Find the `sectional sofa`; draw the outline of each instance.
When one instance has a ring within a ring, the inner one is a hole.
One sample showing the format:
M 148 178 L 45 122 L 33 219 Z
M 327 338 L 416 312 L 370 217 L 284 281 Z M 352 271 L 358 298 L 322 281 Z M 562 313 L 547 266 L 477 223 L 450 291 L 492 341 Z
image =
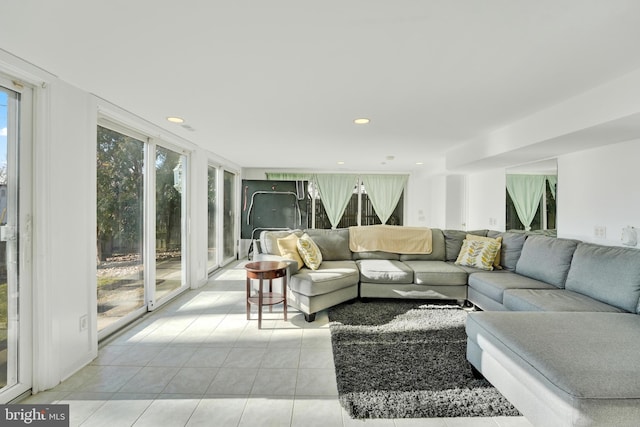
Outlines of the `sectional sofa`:
M 259 241 L 254 242 L 255 260 L 285 260 L 277 242 L 292 235 L 299 237 L 306 234 L 316 243 L 322 255 L 322 262 L 317 270 L 301 267 L 290 260 L 288 300 L 290 304 L 303 312 L 307 321 L 313 321 L 317 312 L 340 303 L 357 298 L 406 298 L 456 300 L 460 305 L 466 302 L 469 275 L 482 270 L 455 264 L 467 234 L 502 239 L 501 262 L 504 271 L 513 271 L 526 237 L 523 233 L 510 232 L 502 233 L 485 230 L 472 231 L 442 230 L 433 228 L 431 232 L 431 252 L 427 254 L 410 254 L 379 251 L 351 251 L 349 243 L 349 229 L 327 230 L 314 229 L 275 231 L 261 231 Z
M 485 377 L 536 426 L 634 426 L 640 423 L 640 258 L 639 249 L 596 245 L 575 240 L 511 232 L 439 230 L 433 229 L 433 249 L 430 254 L 412 255 L 393 253 L 349 251 L 349 230 L 308 230 L 263 232 L 260 237 L 257 259 L 282 259 L 276 241 L 293 233 L 300 237 L 306 233 L 317 243 L 323 258 L 320 268 L 313 270 L 291 264 L 289 302 L 302 311 L 310 322 L 317 311 L 358 297 L 451 299 L 472 304 L 480 310 L 469 313 L 467 321 L 467 358 L 477 372 Z M 500 268 L 488 271 L 456 264 L 467 235 L 501 239 Z
M 470 313 L 467 320 L 467 360 L 535 425 L 548 426 L 637 426 L 640 422 L 640 283 L 640 251 L 636 249 L 596 245 L 565 239 L 531 237 L 526 240 L 514 272 L 489 275 L 481 273 L 471 275 L 469 281 L 469 300 L 486 311 Z

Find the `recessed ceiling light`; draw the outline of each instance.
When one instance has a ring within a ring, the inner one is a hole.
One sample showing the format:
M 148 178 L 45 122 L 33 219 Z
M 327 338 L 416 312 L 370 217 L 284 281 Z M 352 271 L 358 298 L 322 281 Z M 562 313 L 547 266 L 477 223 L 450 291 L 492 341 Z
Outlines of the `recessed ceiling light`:
M 354 125 L 355 124 L 366 124 L 370 123 L 370 119 L 366 118 L 357 118 L 353 120 Z
M 422 165 L 425 163 L 421 162 L 417 162 L 414 164 L 418 165 Z
M 338 161 L 337 163 L 338 165 L 342 165 L 346 163 L 343 161 Z
M 169 116 L 171 117 L 167 117 L 167 120 L 172 123 L 177 123 L 179 124 L 184 122 L 184 119 L 179 117 Z

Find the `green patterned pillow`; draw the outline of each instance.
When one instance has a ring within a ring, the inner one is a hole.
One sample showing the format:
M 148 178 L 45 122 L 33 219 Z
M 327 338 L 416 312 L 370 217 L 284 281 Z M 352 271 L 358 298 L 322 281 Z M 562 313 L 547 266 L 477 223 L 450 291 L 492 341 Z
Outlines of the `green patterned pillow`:
M 298 239 L 297 244 L 297 248 L 300 255 L 303 260 L 305 265 L 309 268 L 313 270 L 317 270 L 322 262 L 322 255 L 320 250 L 313 240 L 311 239 L 309 235 L 305 233 Z
M 455 264 L 477 268 L 485 270 L 493 270 L 493 264 L 497 254 L 500 249 L 501 245 L 498 241 L 484 241 L 465 239 Z

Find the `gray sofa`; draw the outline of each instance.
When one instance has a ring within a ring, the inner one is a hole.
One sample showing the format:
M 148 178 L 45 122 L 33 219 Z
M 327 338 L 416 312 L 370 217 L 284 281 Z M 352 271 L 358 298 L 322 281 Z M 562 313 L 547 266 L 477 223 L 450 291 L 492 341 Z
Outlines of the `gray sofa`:
M 467 322 L 467 360 L 535 425 L 548 426 L 638 426 L 640 415 L 640 337 L 640 251 L 636 249 L 602 246 L 570 240 L 535 236 L 526 239 L 514 271 L 497 274 L 476 273 L 469 277 L 468 300 L 487 311 L 470 313 Z
M 481 270 L 475 268 L 456 265 L 455 262 L 467 234 L 503 238 L 501 264 L 506 271 L 514 270 L 526 237 L 523 233 L 502 233 L 485 230 L 468 231 L 434 229 L 432 230 L 432 253 L 411 255 L 378 251 L 362 252 L 352 252 L 349 248 L 349 229 L 327 230 L 314 229 L 279 231 L 261 231 L 259 240 L 254 243 L 256 260 L 283 260 L 276 241 L 293 233 L 299 236 L 306 232 L 318 246 L 322 254 L 323 262 L 318 270 L 298 269 L 295 263 L 290 264 L 288 302 L 305 314 L 306 321 L 313 321 L 317 312 L 340 303 L 357 298 L 407 298 L 454 300 L 463 305 L 467 299 L 467 286 L 470 275 Z
M 320 311 L 346 301 L 352 300 L 358 297 L 359 271 L 349 248 L 348 229 L 332 230 L 308 229 L 306 230 L 272 231 L 261 231 L 259 241 L 254 242 L 256 252 L 254 256 L 256 260 L 271 260 L 286 261 L 280 254 L 277 243 L 277 239 L 285 237 L 293 233 L 300 237 L 305 232 L 309 234 L 322 253 L 323 261 L 317 271 L 306 268 L 298 269 L 297 263 L 289 261 L 288 278 L 288 303 L 302 312 L 308 322 L 314 321 L 316 313 Z

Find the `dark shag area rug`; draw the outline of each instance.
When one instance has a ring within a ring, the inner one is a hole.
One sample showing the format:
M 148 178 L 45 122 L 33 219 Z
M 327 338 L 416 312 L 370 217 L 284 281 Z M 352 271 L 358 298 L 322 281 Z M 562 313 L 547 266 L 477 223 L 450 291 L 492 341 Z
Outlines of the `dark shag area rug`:
M 432 304 L 422 301 L 375 300 L 367 303 L 359 302 L 340 305 L 329 309 L 330 328 L 340 403 L 353 418 L 407 418 L 442 417 L 509 416 L 521 415 L 487 380 L 475 378 L 466 357 L 466 335 L 464 327 L 467 312 L 457 306 Z

